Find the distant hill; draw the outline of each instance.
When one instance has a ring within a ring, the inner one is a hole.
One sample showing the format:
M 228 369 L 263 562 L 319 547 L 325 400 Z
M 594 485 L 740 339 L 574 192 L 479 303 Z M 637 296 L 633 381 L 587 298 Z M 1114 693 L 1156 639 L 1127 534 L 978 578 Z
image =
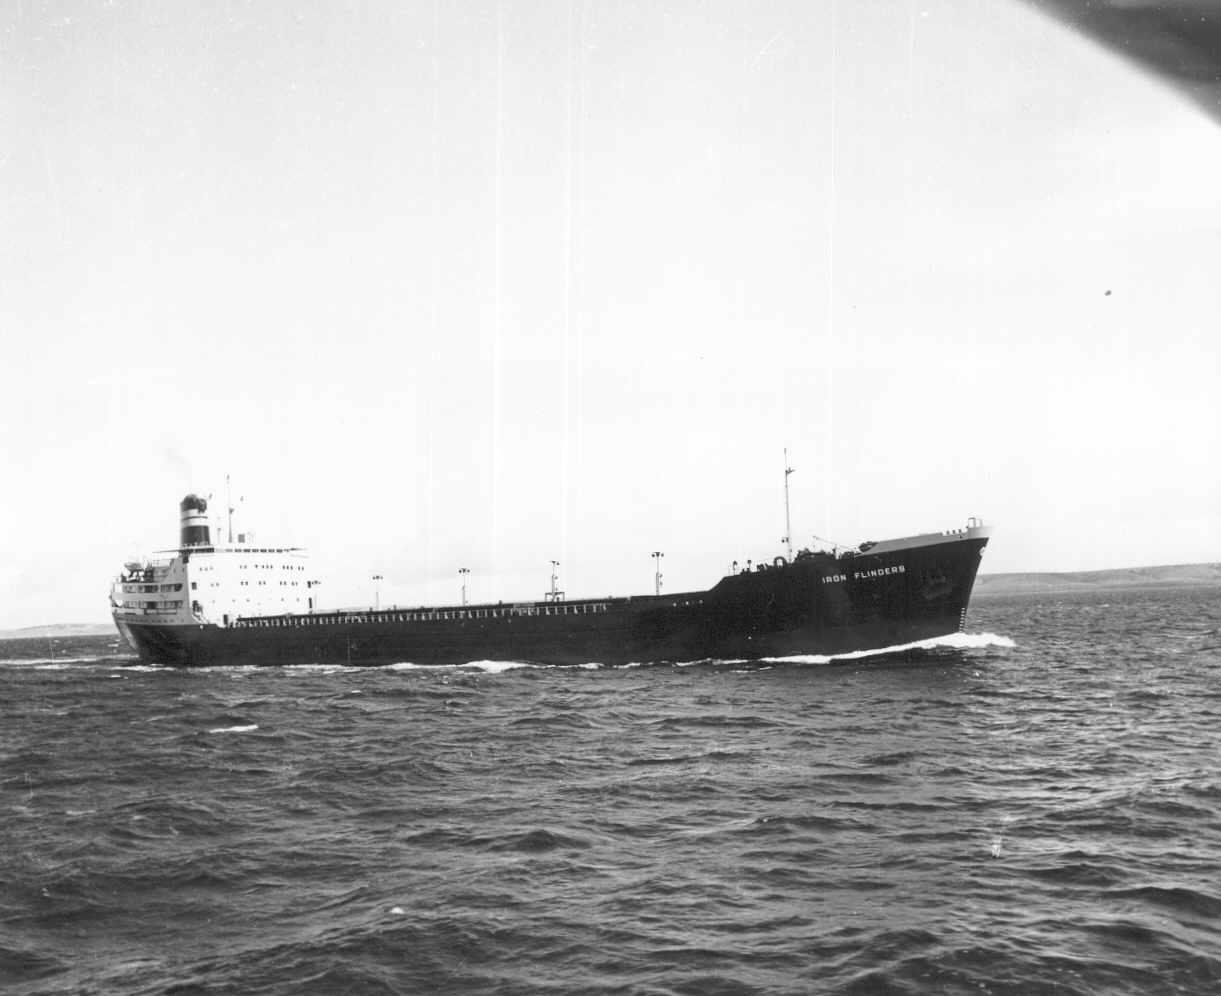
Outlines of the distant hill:
M 1221 585 L 1221 563 L 1206 563 L 1117 569 L 1098 571 L 1055 573 L 1010 573 L 979 575 L 974 590 L 977 596 L 1045 592 L 1096 590 L 1133 587 L 1159 587 L 1179 585 Z
M 113 623 L 60 624 L 39 626 L 8 630 L 0 630 L 0 640 L 19 639 L 57 638 L 113 635 L 118 633 Z

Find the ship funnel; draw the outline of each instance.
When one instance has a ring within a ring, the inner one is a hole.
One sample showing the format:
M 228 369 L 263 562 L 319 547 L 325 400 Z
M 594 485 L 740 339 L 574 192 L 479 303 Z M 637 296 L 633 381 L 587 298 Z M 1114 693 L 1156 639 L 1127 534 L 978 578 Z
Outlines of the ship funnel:
M 206 514 L 207 510 L 207 500 L 194 494 L 187 494 L 180 503 L 180 545 L 184 547 L 211 546 L 210 527 Z

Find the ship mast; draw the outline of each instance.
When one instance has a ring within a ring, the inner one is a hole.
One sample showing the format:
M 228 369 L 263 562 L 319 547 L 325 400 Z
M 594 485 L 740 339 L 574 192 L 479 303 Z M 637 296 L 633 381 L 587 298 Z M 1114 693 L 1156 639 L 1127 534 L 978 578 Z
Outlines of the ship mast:
M 788 466 L 787 448 L 784 448 L 784 468 L 785 509 L 786 531 L 783 541 L 786 545 L 787 559 L 791 562 L 793 558 L 791 536 L 790 502 L 789 497 L 789 477 L 795 470 Z
M 230 482 L 230 477 L 227 473 L 226 480 L 227 525 L 227 541 L 231 546 L 233 542 L 232 523 L 232 516 L 234 509 L 232 502 Z

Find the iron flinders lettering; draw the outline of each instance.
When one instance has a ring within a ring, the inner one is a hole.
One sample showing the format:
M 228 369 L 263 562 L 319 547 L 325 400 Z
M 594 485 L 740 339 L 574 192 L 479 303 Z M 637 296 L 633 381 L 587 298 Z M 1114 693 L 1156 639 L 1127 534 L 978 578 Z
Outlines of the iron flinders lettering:
M 851 573 L 854 580 L 875 578 L 887 575 L 906 573 L 906 566 L 901 564 Z M 822 584 L 847 581 L 847 575 L 841 574 L 823 576 Z

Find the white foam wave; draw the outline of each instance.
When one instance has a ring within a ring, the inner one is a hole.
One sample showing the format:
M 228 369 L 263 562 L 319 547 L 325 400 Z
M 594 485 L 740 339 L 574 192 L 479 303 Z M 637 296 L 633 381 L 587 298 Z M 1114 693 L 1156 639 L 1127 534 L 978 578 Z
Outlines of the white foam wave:
M 207 731 L 211 734 L 228 733 L 240 733 L 251 732 L 260 728 L 256 723 L 249 725 L 242 725 L 223 728 L 214 728 Z
M 1 665 L 19 667 L 23 666 L 41 670 L 63 670 L 79 664 L 90 664 L 103 663 L 114 658 L 98 657 L 65 657 L 57 656 L 53 658 L 48 657 L 30 658 L 13 658 L 0 661 Z
M 320 663 L 307 663 L 305 664 L 298 664 L 286 665 L 287 668 L 296 671 L 316 671 L 325 674 L 330 674 L 345 670 L 349 670 L 356 671 L 361 669 L 357 667 L 340 664 Z
M 760 658 L 766 662 L 819 664 L 845 660 L 851 660 L 921 649 L 951 648 L 956 649 L 977 649 L 994 646 L 1012 649 L 1017 644 L 1011 638 L 991 633 L 975 634 L 957 632 L 944 636 L 898 645 L 831 655 L 798 655 Z
M 418 664 L 411 662 L 399 662 L 387 666 L 387 670 L 400 671 L 414 671 L 418 670 L 429 671 L 437 670 L 446 671 L 469 668 L 482 671 L 486 673 L 496 674 L 512 670 L 528 668 L 536 668 L 544 666 L 520 661 L 477 660 L 465 662 L 461 664 Z
M 758 658 L 762 662 L 818 664 L 841 660 L 850 660 L 920 649 L 950 648 L 961 649 L 975 649 L 989 647 L 1013 648 L 1017 645 L 1010 637 L 990 633 L 960 633 L 893 646 L 830 655 L 814 654 Z M 497 674 L 520 669 L 547 668 L 551 666 L 521 661 L 488 659 L 468 661 L 461 664 L 432 664 L 404 661 L 378 666 L 374 669 L 400 672 L 419 671 L 447 671 L 471 669 L 490 674 Z M 609 666 L 613 669 L 630 669 L 660 663 L 676 667 L 689 667 L 708 664 L 721 665 L 749 664 L 748 658 L 683 660 L 650 663 L 637 661 Z M 292 665 L 292 670 L 313 670 L 325 673 L 370 670 L 343 664 L 314 664 Z M 554 666 L 559 669 L 599 670 L 608 666 L 598 662 L 588 662 L 583 664 Z
M 419 664 L 412 662 L 398 662 L 393 664 L 377 667 L 381 670 L 400 671 L 451 671 L 460 665 L 436 664 Z
M 975 634 L 958 632 L 931 642 L 935 645 L 959 648 L 982 648 L 992 646 L 1007 648 L 1015 648 L 1016 644 L 1013 639 L 1005 636 L 989 633 L 983 633 Z
M 517 669 L 538 667 L 540 665 L 517 661 L 480 660 L 467 662 L 464 666 L 474 668 L 483 672 L 495 674 Z
M 193 666 L 189 669 L 193 672 L 201 672 L 205 673 L 214 672 L 222 674 L 249 673 L 257 673 L 265 670 L 265 666 L 252 664 L 221 664 L 217 665 L 205 665 Z

